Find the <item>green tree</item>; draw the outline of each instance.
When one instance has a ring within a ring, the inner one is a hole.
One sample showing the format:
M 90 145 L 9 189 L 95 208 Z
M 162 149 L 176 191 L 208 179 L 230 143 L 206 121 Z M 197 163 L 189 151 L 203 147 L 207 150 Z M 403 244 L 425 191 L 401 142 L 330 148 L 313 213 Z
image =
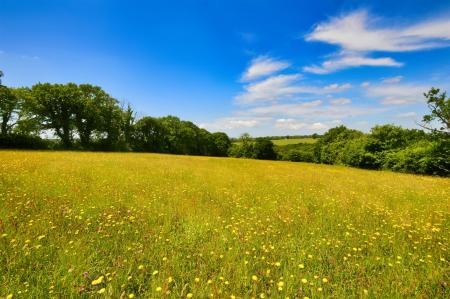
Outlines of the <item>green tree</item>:
M 99 113 L 100 116 L 99 121 L 99 125 L 97 129 L 97 137 L 99 140 L 101 150 L 125 150 L 124 145 L 121 139 L 122 130 L 123 122 L 123 112 L 119 105 L 118 101 L 108 95 L 104 100 L 100 102 Z
M 126 109 L 122 109 L 122 125 L 121 129 L 123 134 L 123 139 L 126 145 L 127 149 L 130 149 L 131 147 L 133 131 L 134 131 L 135 118 L 135 114 L 130 104 L 128 104 Z
M 423 123 L 421 126 L 429 130 L 450 135 L 450 98 L 447 97 L 446 92 L 440 93 L 440 89 L 436 88 L 432 88 L 426 93 L 423 94 L 427 100 L 427 105 L 430 110 L 430 114 L 424 115 L 423 119 Z M 433 122 L 437 122 L 440 124 L 438 128 L 433 128 Z
M 14 128 L 13 127 L 13 132 L 18 134 L 27 136 L 31 135 L 37 137 L 41 134 L 41 127 L 42 119 L 39 115 L 34 112 L 34 107 L 35 103 L 30 89 L 25 87 L 21 88 L 15 88 L 10 90 L 14 93 L 18 100 L 18 106 L 16 118 L 16 124 Z
M 153 152 L 166 152 L 168 149 L 167 131 L 159 119 L 151 117 L 145 117 L 137 121 L 133 135 L 133 148 L 138 151 Z
M 274 145 L 272 141 L 266 138 L 257 138 L 254 144 L 253 145 L 253 157 L 257 159 L 270 160 L 274 160 L 278 157 L 274 149 Z
M 78 86 L 80 96 L 79 100 L 76 104 L 75 119 L 75 124 L 80 140 L 81 145 L 85 148 L 91 147 L 91 138 L 94 131 L 100 127 L 101 123 L 101 115 L 100 113 L 103 102 L 108 100 L 109 96 L 100 87 L 87 84 L 82 84 Z
M 254 153 L 253 140 L 249 133 L 244 133 L 239 137 L 239 141 L 240 155 L 242 157 L 249 158 L 253 158 Z
M 168 115 L 170 116 L 163 117 L 159 119 L 166 130 L 167 132 L 167 148 L 169 153 L 182 153 L 181 137 L 181 133 L 182 125 L 180 120 L 178 117 L 172 116 Z
M 405 129 L 401 127 L 390 124 L 384 125 L 378 125 L 372 128 L 369 140 L 368 139 L 367 149 L 372 152 L 377 152 L 402 148 L 414 141 L 425 137 L 425 133 L 423 131 L 415 130 Z
M 215 150 L 214 155 L 219 156 L 227 156 L 228 151 L 231 146 L 231 142 L 229 138 L 226 133 L 221 132 L 217 132 L 212 134 L 212 138 L 215 148 Z
M 38 83 L 31 88 L 34 100 L 34 112 L 42 118 L 42 125 L 44 129 L 49 129 L 54 130 L 55 134 L 61 139 L 62 143 L 65 148 L 70 148 L 73 143 L 73 131 L 75 127 L 75 116 L 78 109 L 81 95 L 77 85 L 73 83 L 63 84 Z
M 8 134 L 16 123 L 15 121 L 11 123 L 13 116 L 17 111 L 19 102 L 17 97 L 15 93 L 9 88 L 0 84 L 0 113 L 1 121 L 0 130 L 0 134 L 4 136 Z
M 320 163 L 331 164 L 343 164 L 343 151 L 348 141 L 359 137 L 363 135 L 363 133 L 359 131 L 346 128 L 346 127 L 342 125 L 331 129 L 324 134 L 319 140 L 316 144 L 315 149 L 315 157 L 316 161 Z

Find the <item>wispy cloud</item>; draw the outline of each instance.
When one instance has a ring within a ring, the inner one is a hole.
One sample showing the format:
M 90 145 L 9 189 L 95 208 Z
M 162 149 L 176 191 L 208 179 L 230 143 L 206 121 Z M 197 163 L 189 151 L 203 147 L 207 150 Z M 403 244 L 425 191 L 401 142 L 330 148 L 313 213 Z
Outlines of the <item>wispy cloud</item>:
M 254 83 L 249 84 L 244 87 L 244 92 L 235 97 L 236 102 L 240 103 L 244 103 L 265 102 L 279 100 L 285 98 L 291 97 L 301 91 L 294 83 L 301 77 L 299 74 L 294 74 L 292 75 L 278 75 L 270 77 L 262 81 Z
M 339 47 L 338 53 L 331 59 L 325 61 L 318 66 L 308 66 L 304 68 L 305 71 L 320 74 L 324 74 L 351 67 L 364 66 L 384 66 L 397 67 L 403 64 L 389 57 L 375 58 L 368 56 L 371 52 L 397 52 L 414 51 L 433 48 L 450 46 L 450 18 L 442 18 L 430 21 L 423 21 L 407 26 L 397 26 L 370 15 L 367 10 L 358 10 L 342 16 L 332 18 L 315 26 L 312 32 L 305 36 L 306 41 L 316 41 L 323 42 L 335 45 Z
M 281 74 L 272 76 L 260 81 L 251 83 L 244 85 L 244 91 L 235 97 L 235 102 L 242 104 L 246 104 L 270 102 L 296 98 L 298 96 L 302 94 L 313 94 L 338 93 L 351 88 L 351 85 L 347 83 L 343 84 L 332 84 L 322 87 L 307 85 L 303 85 L 299 84 L 299 80 L 302 76 L 299 74 L 288 74 L 290 75 Z
M 324 61 L 319 65 L 307 66 L 302 69 L 306 72 L 317 74 L 326 74 L 334 72 L 340 70 L 352 67 L 371 66 L 378 66 L 399 67 L 403 65 L 403 63 L 398 62 L 393 59 L 388 57 L 376 58 L 372 58 L 363 56 L 363 54 L 355 53 L 340 53 L 332 59 Z
M 341 105 L 350 104 L 351 102 L 351 100 L 347 98 L 337 98 L 332 100 L 329 102 L 333 105 Z
M 429 86 L 414 84 L 396 84 L 390 83 L 392 84 L 380 84 L 371 86 L 366 89 L 366 95 L 370 97 L 375 97 L 381 99 L 381 103 L 385 105 L 404 105 L 418 103 L 424 101 L 423 93 L 431 87 Z
M 366 88 L 370 86 L 370 82 L 366 81 L 364 82 L 363 82 L 359 85 L 363 88 Z
M 382 83 L 389 84 L 397 83 L 401 81 L 403 78 L 403 76 L 396 76 L 394 77 L 386 78 L 382 80 Z
M 259 56 L 251 61 L 250 65 L 241 77 L 241 81 L 251 81 L 266 76 L 271 75 L 287 68 L 291 65 L 288 62 L 274 59 L 268 56 Z
M 303 122 L 295 119 L 289 118 L 280 118 L 282 119 L 277 119 L 275 122 L 275 127 L 279 129 L 288 130 L 301 130 L 301 129 L 317 131 L 321 131 L 325 130 L 329 128 L 329 126 L 325 124 L 320 122 L 310 123 Z
M 243 114 L 255 116 L 274 117 L 278 117 L 282 116 L 290 118 L 295 117 L 301 117 L 305 119 L 324 120 L 342 119 L 369 114 L 374 114 L 386 111 L 386 108 L 363 107 L 327 105 L 322 105 L 322 101 L 312 101 L 312 102 L 289 104 L 275 104 L 257 107 L 242 111 Z
M 419 115 L 415 112 L 403 112 L 405 113 L 400 113 L 395 116 L 398 118 L 417 118 L 418 116 Z
M 340 85 L 336 83 L 335 83 L 328 85 L 324 87 L 324 91 L 336 92 L 337 91 L 343 91 L 348 89 L 352 87 L 352 85 L 348 83 L 342 84 Z
M 219 118 L 212 122 L 199 124 L 199 127 L 214 130 L 222 130 L 224 129 L 229 130 L 243 128 L 253 128 L 258 126 L 271 119 L 270 118 L 264 117 L 225 117 L 223 118 Z

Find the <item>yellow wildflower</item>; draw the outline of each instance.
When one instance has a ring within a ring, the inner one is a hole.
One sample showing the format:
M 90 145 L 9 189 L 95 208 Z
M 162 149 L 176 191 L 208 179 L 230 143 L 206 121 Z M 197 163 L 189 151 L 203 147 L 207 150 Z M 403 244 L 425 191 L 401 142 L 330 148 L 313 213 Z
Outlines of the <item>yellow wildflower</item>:
M 92 281 L 91 284 L 94 286 L 99 284 L 103 282 L 104 278 L 104 276 L 100 276 L 99 278 Z

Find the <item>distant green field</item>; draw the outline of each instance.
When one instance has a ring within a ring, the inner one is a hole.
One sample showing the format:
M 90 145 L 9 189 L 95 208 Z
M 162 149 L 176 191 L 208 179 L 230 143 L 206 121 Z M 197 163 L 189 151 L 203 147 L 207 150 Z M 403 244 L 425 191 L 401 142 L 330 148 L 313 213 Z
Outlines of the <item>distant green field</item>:
M 312 144 L 316 142 L 317 140 L 318 139 L 310 138 L 293 138 L 291 139 L 279 139 L 271 140 L 274 144 L 278 146 L 282 146 L 294 144 L 301 144 L 299 143 L 308 144 Z M 239 140 L 233 143 L 236 144 L 240 144 Z
M 275 145 L 282 146 L 286 145 L 303 143 L 312 144 L 316 142 L 317 140 L 318 139 L 310 138 L 293 138 L 291 139 L 282 139 L 272 140 L 272 141 Z
M 249 298 L 449 298 L 450 179 L 304 163 L 152 154 L 121 153 L 0 151 L 0 298 Z

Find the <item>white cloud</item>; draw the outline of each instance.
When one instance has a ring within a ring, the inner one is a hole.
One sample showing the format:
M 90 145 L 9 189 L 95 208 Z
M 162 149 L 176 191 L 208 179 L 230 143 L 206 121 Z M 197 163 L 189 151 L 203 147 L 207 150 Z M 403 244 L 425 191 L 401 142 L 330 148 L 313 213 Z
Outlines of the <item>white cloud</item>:
M 220 118 L 210 123 L 205 123 L 199 124 L 199 127 L 208 129 L 213 130 L 226 130 L 244 128 L 253 128 L 259 126 L 270 119 L 265 117 L 227 117 L 223 118 Z
M 276 60 L 270 57 L 266 56 L 259 56 L 251 61 L 251 64 L 241 77 L 241 81 L 249 81 L 273 74 L 289 67 L 291 65 L 285 61 Z
M 406 36 L 410 36 L 427 40 L 432 38 L 444 40 L 450 40 L 450 18 L 439 18 L 439 19 L 428 21 L 422 22 L 418 24 L 409 27 L 405 29 L 403 34 Z M 444 44 L 438 44 L 435 46 L 444 45 L 449 45 L 446 43 Z
M 329 102 L 333 105 L 343 105 L 351 103 L 351 100 L 347 98 L 337 98 L 332 100 Z
M 378 66 L 399 67 L 403 65 L 402 63 L 396 61 L 389 57 L 375 58 L 366 57 L 361 54 L 349 53 L 345 53 L 337 55 L 336 54 L 336 58 L 329 60 L 325 61 L 320 65 L 307 66 L 303 68 L 304 71 L 316 74 L 326 74 L 347 68 L 351 67 L 370 66 Z
M 311 130 L 324 130 L 329 128 L 328 126 L 320 122 L 310 123 L 303 122 L 290 118 L 286 118 L 288 119 L 280 118 L 282 119 L 277 119 L 275 123 L 275 127 L 279 129 L 290 130 L 298 130 L 302 129 Z
M 395 116 L 398 118 L 415 118 L 417 117 L 417 113 L 415 112 L 407 112 L 403 113 L 400 113 Z
M 234 98 L 237 103 L 244 104 L 249 104 L 271 102 L 288 99 L 293 99 L 302 94 L 314 94 L 337 93 L 344 91 L 352 87 L 349 83 L 339 85 L 335 83 L 324 87 L 301 85 L 298 82 L 301 77 L 301 74 L 288 74 L 290 75 L 281 74 L 272 76 L 257 82 L 250 83 L 244 86 L 244 91 Z
M 360 86 L 364 88 L 366 88 L 370 86 L 370 82 L 366 81 L 364 82 L 362 82 Z
M 319 66 L 308 66 L 304 68 L 305 71 L 320 74 L 324 74 L 350 67 L 365 66 L 401 66 L 402 64 L 389 57 L 373 58 L 367 55 L 372 52 L 395 52 L 414 51 L 433 48 L 450 46 L 450 18 L 442 18 L 430 21 L 425 21 L 407 26 L 399 26 L 369 15 L 366 10 L 358 10 L 342 16 L 332 18 L 315 26 L 312 32 L 304 38 L 308 41 L 319 41 L 335 45 L 340 48 L 339 54 L 332 59 L 325 61 Z
M 382 83 L 389 84 L 391 84 L 400 82 L 403 78 L 403 76 L 394 76 L 396 77 L 387 78 L 382 80 Z
M 321 101 L 314 101 L 312 102 L 293 104 L 275 104 L 264 106 L 255 107 L 241 112 L 242 114 L 247 115 L 263 117 L 280 117 L 282 116 L 291 118 L 294 117 L 300 117 L 317 120 L 326 120 L 345 119 L 345 118 L 358 116 L 382 112 L 386 110 L 385 108 L 361 107 L 346 106 L 338 105 L 340 106 L 329 105 L 323 106 Z
M 347 83 L 340 85 L 336 83 L 335 83 L 324 87 L 324 90 L 327 91 L 343 91 L 348 89 L 352 87 L 352 85 L 348 83 Z
M 423 93 L 430 87 L 413 84 L 379 84 L 381 85 L 371 86 L 365 90 L 368 96 L 381 98 L 381 103 L 385 105 L 399 105 L 412 104 L 420 102 L 424 102 Z
M 359 10 L 343 16 L 333 18 L 328 21 L 318 24 L 311 33 L 306 36 L 306 41 L 320 41 L 336 45 L 347 51 L 364 52 L 375 51 L 396 52 L 411 51 L 450 45 L 446 41 L 450 40 L 450 19 L 440 19 L 432 21 L 422 22 L 409 26 L 399 27 L 381 20 L 372 16 L 365 10 Z
M 278 75 L 270 77 L 262 81 L 250 84 L 244 86 L 245 92 L 235 97 L 235 100 L 239 103 L 243 103 L 264 102 L 277 100 L 290 97 L 302 91 L 297 87 L 293 84 L 301 77 L 297 73 L 292 75 Z

